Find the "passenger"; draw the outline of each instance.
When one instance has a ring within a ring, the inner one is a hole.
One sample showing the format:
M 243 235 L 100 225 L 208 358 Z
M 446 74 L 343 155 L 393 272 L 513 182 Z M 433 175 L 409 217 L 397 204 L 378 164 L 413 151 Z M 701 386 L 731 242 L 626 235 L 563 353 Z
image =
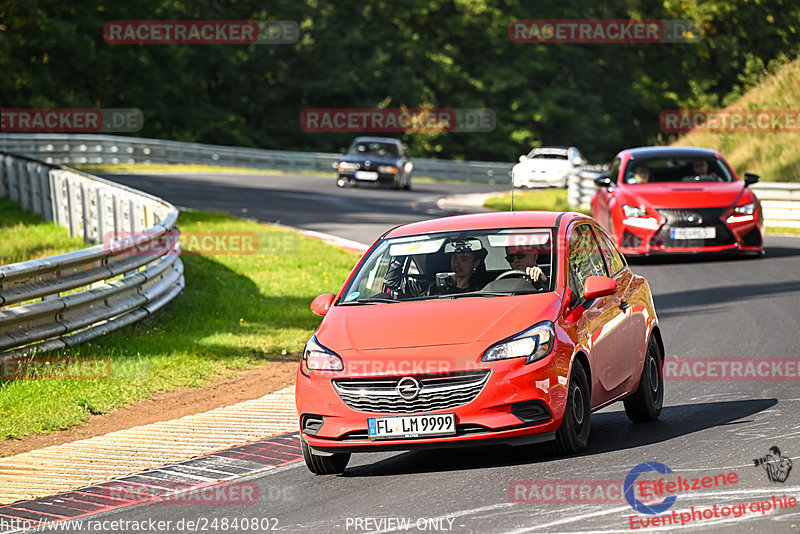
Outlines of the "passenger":
M 535 287 L 542 289 L 546 288 L 548 284 L 548 279 L 542 270 L 538 265 L 538 252 L 536 248 L 532 246 L 506 246 L 506 259 L 512 269 L 523 271 L 530 277 Z

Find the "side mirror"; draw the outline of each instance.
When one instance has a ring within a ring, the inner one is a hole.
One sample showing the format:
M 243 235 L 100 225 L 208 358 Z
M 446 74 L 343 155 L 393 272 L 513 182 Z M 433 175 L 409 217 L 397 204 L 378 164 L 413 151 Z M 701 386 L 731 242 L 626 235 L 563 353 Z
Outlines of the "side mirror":
M 521 163 L 525 161 L 526 160 L 526 156 L 525 155 L 521 155 L 520 157 L 519 155 L 518 161 Z
M 343 154 L 345 154 L 347 152 L 347 148 L 345 147 L 340 147 L 339 152 Z
M 756 174 L 750 173 L 745 173 L 744 175 L 744 179 L 745 185 L 746 187 L 758 182 L 759 182 L 760 178 L 760 176 Z
M 605 174 L 599 176 L 594 179 L 595 184 L 599 187 L 610 187 L 611 185 L 611 179 L 609 175 Z
M 334 302 L 335 296 L 334 294 L 323 294 L 316 297 L 312 302 L 310 306 L 311 311 L 317 315 L 321 316 L 325 316 Z
M 589 276 L 584 283 L 584 296 L 588 301 L 596 298 L 612 294 L 617 290 L 618 285 L 612 278 L 605 276 Z

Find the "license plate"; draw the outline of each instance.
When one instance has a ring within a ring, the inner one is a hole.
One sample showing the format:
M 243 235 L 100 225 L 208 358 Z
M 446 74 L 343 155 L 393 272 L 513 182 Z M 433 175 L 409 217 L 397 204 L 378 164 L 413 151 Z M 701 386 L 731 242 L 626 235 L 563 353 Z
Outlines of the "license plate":
M 698 228 L 671 228 L 670 235 L 672 239 L 714 239 L 716 236 L 716 227 L 700 227 Z
M 456 434 L 455 423 L 455 417 L 453 413 L 442 413 L 437 414 L 368 418 L 369 438 L 374 440 L 385 439 L 397 439 L 450 435 Z
M 359 180 L 364 180 L 375 181 L 378 179 L 379 175 L 377 172 L 371 171 L 356 171 L 355 178 Z

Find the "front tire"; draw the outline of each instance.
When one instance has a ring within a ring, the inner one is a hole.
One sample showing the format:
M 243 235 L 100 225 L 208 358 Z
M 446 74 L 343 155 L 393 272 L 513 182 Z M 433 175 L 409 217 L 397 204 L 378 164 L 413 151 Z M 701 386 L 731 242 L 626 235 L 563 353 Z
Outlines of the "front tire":
M 343 188 L 347 186 L 349 181 L 346 177 L 340 176 L 339 176 L 336 183 L 339 188 Z
M 349 461 L 351 453 L 335 453 L 330 456 L 324 456 L 316 454 L 312 451 L 309 445 L 301 437 L 301 447 L 306 466 L 311 472 L 318 475 L 339 474 L 344 471 Z
M 556 433 L 554 447 L 557 454 L 564 455 L 576 454 L 586 449 L 590 431 L 590 391 L 587 377 L 582 363 L 576 362 L 573 368 L 570 380 L 566 407 L 564 417 Z
M 662 357 L 659 345 L 652 334 L 648 346 L 639 386 L 634 394 L 624 399 L 625 411 L 630 420 L 635 423 L 649 422 L 658 419 L 663 405 L 664 387 Z

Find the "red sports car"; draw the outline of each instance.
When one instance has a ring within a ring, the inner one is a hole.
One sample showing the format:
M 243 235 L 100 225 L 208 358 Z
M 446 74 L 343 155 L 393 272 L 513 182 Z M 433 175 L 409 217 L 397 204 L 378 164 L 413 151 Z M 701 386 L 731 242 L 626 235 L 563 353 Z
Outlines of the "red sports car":
M 634 422 L 655 420 L 663 403 L 663 346 L 648 281 L 632 272 L 610 237 L 594 220 L 582 214 L 532 211 L 476 214 L 437 219 L 399 226 L 382 235 L 359 261 L 338 295 L 328 294 L 315 298 L 310 309 L 325 318 L 304 349 L 295 387 L 304 458 L 309 469 L 318 475 L 343 472 L 352 453 L 483 444 L 489 442 L 528 443 L 554 440 L 556 452 L 567 455 L 585 449 L 590 431 L 590 412 L 623 399 L 627 414 Z
M 714 253 L 733 252 L 759 256 L 763 254 L 763 216 L 760 202 L 748 186 L 760 180 L 756 174 L 745 173 L 743 182 L 738 180 L 732 168 L 718 152 L 710 149 L 691 147 L 645 147 L 623 150 L 612 161 L 609 175 L 597 177 L 598 189 L 592 201 L 592 216 L 607 228 L 625 255 L 646 255 L 660 253 Z

